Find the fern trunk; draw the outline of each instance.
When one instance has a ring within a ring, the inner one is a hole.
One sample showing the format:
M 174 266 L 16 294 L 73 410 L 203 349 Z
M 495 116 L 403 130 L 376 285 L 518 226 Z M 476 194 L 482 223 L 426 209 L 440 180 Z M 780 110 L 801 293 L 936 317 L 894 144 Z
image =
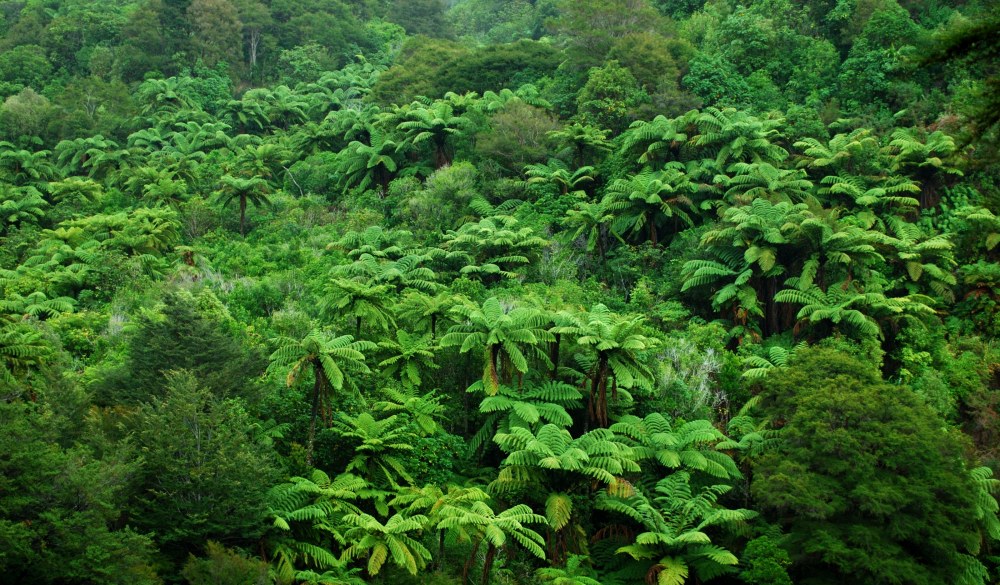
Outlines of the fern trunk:
M 247 199 L 245 195 L 240 195 L 240 229 L 241 237 L 245 237 L 245 215 L 247 204 Z
M 469 573 L 473 565 L 478 552 L 479 547 L 482 541 L 481 540 L 477 540 L 473 547 L 469 557 L 463 567 L 462 582 L 464 584 L 468 583 Z
M 484 561 L 482 573 L 482 580 L 481 585 L 489 585 L 490 574 L 496 555 L 498 549 L 495 545 L 489 544 Z
M 608 360 L 603 352 L 599 352 L 598 359 L 594 376 L 592 380 L 589 404 L 589 412 L 591 419 L 601 427 L 607 427 L 608 418 L 607 407 L 607 389 L 608 367 Z
M 550 344 L 550 360 L 552 363 L 551 379 L 555 380 L 557 377 L 559 358 L 561 334 L 559 333 L 554 334 L 554 339 Z
M 313 365 L 315 378 L 313 391 L 309 432 L 307 440 L 306 457 L 306 464 L 312 466 L 312 458 L 314 446 L 316 420 L 318 416 L 322 389 L 323 373 L 320 365 L 318 361 L 314 361 Z

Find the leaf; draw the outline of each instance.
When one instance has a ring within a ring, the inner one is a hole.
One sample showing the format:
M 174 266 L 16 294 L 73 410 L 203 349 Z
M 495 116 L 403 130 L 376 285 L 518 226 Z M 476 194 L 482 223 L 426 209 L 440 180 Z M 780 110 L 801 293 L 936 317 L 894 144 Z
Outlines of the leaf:
M 660 570 L 657 576 L 657 585 L 684 585 L 689 573 L 688 566 L 682 559 L 674 557 L 663 557 L 655 567 Z
M 546 518 L 552 528 L 558 532 L 568 524 L 572 514 L 572 501 L 568 495 L 563 493 L 553 493 L 547 498 L 545 506 Z

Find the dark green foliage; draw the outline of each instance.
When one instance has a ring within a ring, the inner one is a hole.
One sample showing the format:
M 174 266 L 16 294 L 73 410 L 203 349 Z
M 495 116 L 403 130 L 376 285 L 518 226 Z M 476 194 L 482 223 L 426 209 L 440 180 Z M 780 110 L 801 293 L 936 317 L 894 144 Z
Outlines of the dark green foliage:
M 788 553 L 777 545 L 773 539 L 765 536 L 749 541 L 743 552 L 743 564 L 747 567 L 740 572 L 739 576 L 742 581 L 750 585 L 793 585 L 786 570 L 791 562 Z
M 0 425 L 0 583 L 201 583 L 362 585 L 372 583 L 624 585 L 870 583 L 985 585 L 999 531 L 1000 273 L 1000 181 L 995 168 L 996 2 L 887 0 L 33 0 L 0 3 Z
M 637 117 L 637 108 L 650 100 L 649 96 L 640 86 L 634 75 L 616 61 L 610 61 L 602 67 L 591 69 L 586 82 L 577 97 L 577 110 L 582 123 L 610 129 L 615 132 L 621 132 Z
M 749 105 L 751 89 L 745 77 L 738 74 L 733 64 L 721 55 L 717 56 L 697 55 L 689 64 L 689 72 L 683 77 L 683 86 L 710 105 L 729 106 L 745 106 Z
M 995 3 L 986 2 L 983 8 L 984 13 L 971 20 L 960 20 L 945 29 L 934 41 L 925 62 L 955 62 L 965 64 L 973 73 L 974 88 L 971 93 L 969 103 L 963 108 L 970 124 L 972 138 L 983 138 L 981 144 L 995 156 L 996 131 L 1000 118 L 997 99 L 1000 75 L 997 70 L 998 55 L 1000 51 L 999 37 L 1000 21 L 995 12 Z M 996 159 L 988 157 L 987 161 Z
M 418 96 L 439 97 L 451 92 L 461 95 L 471 91 L 480 93 L 518 87 L 555 71 L 560 61 L 560 54 L 547 44 L 525 40 L 507 44 L 468 49 L 454 42 L 423 37 L 415 37 L 406 41 L 394 66 L 381 75 L 372 93 L 381 103 L 404 103 Z
M 960 461 L 964 442 L 952 431 L 941 430 L 942 420 L 908 388 L 884 384 L 875 368 L 832 350 L 799 351 L 789 368 L 769 376 L 764 409 L 769 416 L 783 419 L 779 447 L 754 465 L 753 494 L 786 531 L 785 545 L 792 557 L 791 575 L 801 583 L 839 583 L 855 577 L 869 583 L 947 583 L 968 571 L 968 583 L 982 582 L 975 579 L 979 541 L 975 516 L 975 495 L 968 473 Z
M 154 311 L 144 312 L 138 317 L 134 333 L 129 337 L 125 366 L 99 387 L 99 399 L 108 404 L 144 402 L 151 397 L 161 397 L 167 385 L 165 373 L 172 370 L 182 369 L 189 370 L 203 388 L 220 397 L 246 396 L 252 392 L 251 380 L 264 366 L 260 356 L 242 345 L 235 336 L 227 315 L 212 312 L 199 302 L 211 302 L 214 297 L 208 292 L 199 293 L 197 297 L 185 291 L 171 291 L 163 296 L 163 306 Z
M 184 566 L 182 576 L 192 585 L 262 585 L 267 582 L 268 564 L 262 561 L 248 558 L 236 552 L 226 548 L 217 542 L 209 541 L 206 547 L 206 558 L 198 558 L 191 556 Z
M 250 435 L 252 422 L 241 401 L 221 400 L 200 384 L 190 371 L 176 370 L 166 374 L 167 387 L 164 396 L 142 406 L 135 418 L 137 448 L 143 453 L 142 468 L 136 480 L 137 497 L 129 506 L 130 516 L 137 527 L 153 532 L 161 550 L 178 563 L 189 554 L 199 552 L 207 541 L 223 539 L 234 545 L 250 546 L 265 530 L 265 493 L 279 476 L 268 448 Z
M 444 17 L 446 6 L 444 0 L 394 0 L 390 5 L 387 15 L 388 20 L 402 26 L 408 34 L 444 38 L 452 37 L 449 24 Z
M 155 585 L 161 582 L 152 568 L 153 545 L 148 537 L 123 524 L 125 499 L 140 468 L 135 453 L 129 446 L 101 455 L 84 445 L 64 446 L 68 422 L 44 404 L 0 401 L 0 421 L 4 429 L 0 445 L 0 504 L 0 577 L 5 582 L 105 584 L 109 583 Z

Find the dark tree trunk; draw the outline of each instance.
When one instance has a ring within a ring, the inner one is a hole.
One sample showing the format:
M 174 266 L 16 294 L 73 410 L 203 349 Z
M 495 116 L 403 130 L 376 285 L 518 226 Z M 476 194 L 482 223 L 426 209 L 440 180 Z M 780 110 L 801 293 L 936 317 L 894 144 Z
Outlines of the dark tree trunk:
M 551 379 L 555 380 L 557 376 L 559 359 L 560 347 L 561 334 L 555 334 L 555 338 L 554 341 L 550 342 L 550 359 L 552 363 Z
M 468 577 L 475 560 L 480 545 L 482 541 L 478 540 L 474 545 L 469 557 L 465 564 L 463 568 L 462 581 L 463 585 L 468 583 Z
M 488 585 L 489 582 L 490 572 L 496 556 L 497 549 L 493 544 L 489 544 L 483 566 L 482 577 L 482 585 Z
M 247 200 L 245 196 L 240 196 L 240 232 L 242 237 L 245 237 L 245 213 L 247 204 Z
M 490 378 L 491 382 L 495 388 L 498 388 L 500 383 L 499 374 L 499 360 L 501 348 L 499 345 L 494 345 L 489 348 L 490 354 L 489 358 Z
M 608 365 L 607 358 L 599 352 L 595 375 L 592 381 L 589 403 L 589 411 L 590 417 L 599 427 L 606 427 L 608 422 L 607 403 L 607 389 Z
M 766 289 L 765 298 L 765 313 L 766 317 L 765 332 L 765 336 L 773 335 L 779 333 L 780 328 L 777 309 L 774 297 L 777 292 L 777 277 L 771 277 L 766 279 L 765 284 Z
M 445 545 L 445 530 L 439 530 L 439 552 L 435 566 L 438 570 L 444 565 Z
M 306 464 L 312 466 L 315 435 L 316 420 L 318 416 L 320 402 L 320 398 L 322 393 L 323 375 L 320 364 L 317 362 L 313 363 L 315 378 L 312 400 L 309 432 L 307 440 L 306 457 Z

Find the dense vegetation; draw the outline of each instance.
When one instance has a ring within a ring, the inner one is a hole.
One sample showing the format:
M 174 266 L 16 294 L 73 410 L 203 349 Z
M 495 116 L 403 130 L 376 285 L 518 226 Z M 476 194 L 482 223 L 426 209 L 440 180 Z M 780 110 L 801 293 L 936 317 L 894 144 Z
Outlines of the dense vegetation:
M 1000 582 L 997 470 L 1000 466 L 1000 174 L 997 163 L 1000 27 L 996 3 L 892 0 L 189 0 L 29 0 L 0 2 L 0 581 L 5 583 L 152 584 L 529 584 L 980 584 Z

